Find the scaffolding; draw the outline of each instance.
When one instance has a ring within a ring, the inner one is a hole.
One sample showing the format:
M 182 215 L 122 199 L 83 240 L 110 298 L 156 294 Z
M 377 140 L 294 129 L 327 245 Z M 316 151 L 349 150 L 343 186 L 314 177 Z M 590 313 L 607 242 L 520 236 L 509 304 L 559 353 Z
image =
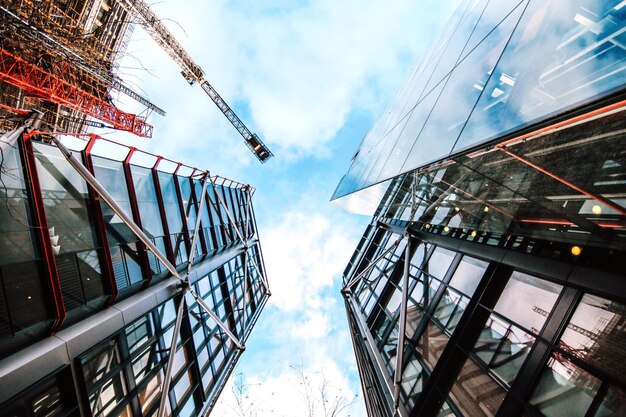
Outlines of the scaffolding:
M 125 85 L 113 73 L 127 39 L 125 35 L 130 23 L 130 15 L 118 4 L 107 0 L 91 1 L 72 0 L 64 2 L 55 1 L 7 0 L 0 7 L 0 56 L 2 61 L 0 71 L 0 102 L 6 107 L 0 108 L 0 115 L 6 115 L 0 122 L 0 130 L 9 130 L 15 122 L 6 106 L 16 109 L 36 108 L 46 114 L 44 124 L 54 131 L 81 132 L 89 123 L 88 116 L 109 124 L 111 128 L 127 131 L 143 137 L 152 137 L 152 128 L 145 118 L 121 111 L 112 102 L 111 89 L 118 90 L 145 105 L 148 109 L 164 115 L 164 111 Z

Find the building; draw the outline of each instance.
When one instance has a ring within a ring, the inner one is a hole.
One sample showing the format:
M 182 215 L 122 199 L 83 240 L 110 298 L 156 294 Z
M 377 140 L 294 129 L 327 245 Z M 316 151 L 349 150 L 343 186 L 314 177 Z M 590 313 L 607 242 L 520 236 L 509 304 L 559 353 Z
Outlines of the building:
M 384 113 L 365 136 L 332 199 L 350 211 L 374 215 L 344 273 L 344 298 L 368 414 L 375 417 L 416 416 L 616 416 L 626 414 L 626 331 L 626 79 L 626 4 L 622 1 L 522 1 L 501 2 L 474 0 L 462 3 L 435 44 Z
M 208 413 L 245 346 L 245 342 L 269 296 L 252 203 L 253 188 L 192 167 L 92 136 L 86 142 L 66 137 L 62 144 L 48 135 L 28 130 L 9 147 L 6 134 L 2 136 L 3 163 L 1 172 L 0 211 L 0 416 L 156 416 L 164 392 L 165 416 L 194 416 Z M 87 168 L 111 199 L 101 191 L 88 174 L 82 174 L 70 161 Z M 64 146 L 75 148 L 73 155 L 81 161 L 65 158 Z

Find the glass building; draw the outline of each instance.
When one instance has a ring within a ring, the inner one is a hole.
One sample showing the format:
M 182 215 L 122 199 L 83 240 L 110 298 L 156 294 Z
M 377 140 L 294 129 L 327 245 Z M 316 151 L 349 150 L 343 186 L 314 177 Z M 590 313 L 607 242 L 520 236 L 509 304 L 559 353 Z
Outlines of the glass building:
M 22 135 L 13 146 L 2 146 L 0 229 L 0 416 L 154 416 L 164 395 L 165 416 L 204 416 L 212 407 L 269 296 L 252 203 L 253 188 L 182 164 L 93 136 L 88 142 L 64 140 L 127 216 L 131 218 L 180 276 L 189 276 L 185 284 L 175 277 L 107 202 L 70 164 L 59 148 L 37 136 Z M 169 371 L 166 366 L 176 327 L 176 346 Z M 167 376 L 170 388 L 163 394 Z
M 468 416 L 589 417 L 626 415 L 626 99 L 626 1 L 511 1 L 465 0 L 416 71 L 363 140 L 332 199 L 350 211 L 374 215 L 344 273 L 343 292 L 367 409 L 370 416 Z

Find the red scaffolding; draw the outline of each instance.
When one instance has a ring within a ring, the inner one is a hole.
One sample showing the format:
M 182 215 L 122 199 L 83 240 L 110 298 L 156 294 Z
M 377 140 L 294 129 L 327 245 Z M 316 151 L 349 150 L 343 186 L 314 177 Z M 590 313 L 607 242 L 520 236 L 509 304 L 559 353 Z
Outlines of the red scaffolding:
M 58 76 L 50 73 L 22 59 L 15 56 L 4 49 L 0 49 L 0 81 L 4 81 L 24 90 L 27 94 L 36 96 L 63 105 L 110 124 L 116 129 L 130 132 L 141 137 L 152 137 L 153 127 L 146 122 L 145 118 L 132 114 L 123 112 L 116 107 L 65 81 Z M 69 65 L 66 63 L 59 66 L 61 74 L 69 69 Z

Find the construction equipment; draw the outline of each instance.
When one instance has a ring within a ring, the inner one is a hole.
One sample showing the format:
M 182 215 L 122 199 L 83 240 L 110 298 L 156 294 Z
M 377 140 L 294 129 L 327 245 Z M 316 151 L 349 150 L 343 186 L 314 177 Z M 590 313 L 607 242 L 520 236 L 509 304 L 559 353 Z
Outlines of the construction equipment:
M 165 26 L 144 0 L 122 0 L 121 4 L 131 13 L 136 13 L 141 20 L 146 31 L 155 41 L 178 65 L 182 70 L 182 75 L 191 85 L 197 82 L 242 136 L 246 144 L 259 160 L 263 163 L 274 155 L 261 140 L 258 135 L 252 133 L 205 78 L 205 74 L 201 67 L 195 62 L 173 35 Z
M 44 123 L 56 130 L 58 120 L 74 120 L 73 124 L 62 127 L 69 132 L 76 132 L 87 125 L 87 115 L 109 124 L 112 128 L 130 132 L 142 137 L 152 137 L 152 128 L 144 117 L 121 111 L 112 102 L 110 90 L 115 89 L 133 98 L 160 114 L 165 114 L 162 110 L 126 86 L 112 73 L 111 66 L 116 53 L 115 45 L 103 42 L 91 32 L 87 32 L 78 19 L 82 12 L 69 7 L 63 9 L 50 0 L 35 2 L 24 0 L 11 0 L 0 4 L 0 99 L 4 105 L 1 110 L 6 111 L 10 108 L 35 107 L 47 114 Z M 10 127 L 13 122 L 4 120 L 2 128 Z M 127 23 L 121 22 L 118 29 L 122 32 Z

